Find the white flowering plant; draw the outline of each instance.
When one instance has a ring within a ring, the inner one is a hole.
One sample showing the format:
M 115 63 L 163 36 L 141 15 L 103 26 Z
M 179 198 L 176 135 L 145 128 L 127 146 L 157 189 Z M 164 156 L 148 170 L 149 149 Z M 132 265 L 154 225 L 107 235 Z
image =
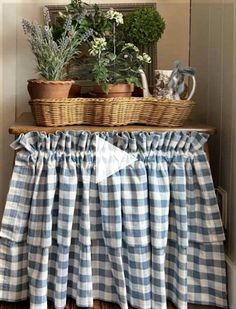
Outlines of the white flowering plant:
M 108 84 L 117 84 L 122 83 L 129 84 L 133 84 L 139 87 L 142 87 L 140 79 L 140 69 L 142 69 L 145 64 L 151 63 L 151 57 L 145 53 L 140 53 L 138 47 L 131 43 L 126 43 L 121 39 L 119 37 L 119 33 L 117 30 L 123 23 L 123 15 L 113 9 L 111 9 L 104 14 L 104 18 L 108 20 L 110 27 L 105 33 L 99 37 L 94 37 L 90 44 L 91 44 L 89 51 L 90 55 L 93 56 L 92 71 L 93 76 L 96 83 L 102 85 L 105 93 L 109 90 Z
M 41 76 L 47 80 L 62 80 L 66 78 L 67 74 L 65 68 L 70 62 L 79 52 L 78 46 L 83 42 L 88 40 L 88 37 L 92 35 L 92 31 L 89 29 L 82 34 L 77 31 L 80 25 L 73 25 L 71 15 L 68 15 L 64 21 L 63 28 L 59 37 L 55 37 L 54 33 L 55 27 L 52 25 L 48 9 L 45 7 L 43 11 L 44 19 L 44 24 L 40 25 L 35 22 L 30 22 L 24 19 L 22 20 L 22 24 L 24 32 L 27 36 L 29 42 L 36 59 L 37 64 L 36 69 Z M 78 23 L 83 21 L 81 20 L 78 19 Z

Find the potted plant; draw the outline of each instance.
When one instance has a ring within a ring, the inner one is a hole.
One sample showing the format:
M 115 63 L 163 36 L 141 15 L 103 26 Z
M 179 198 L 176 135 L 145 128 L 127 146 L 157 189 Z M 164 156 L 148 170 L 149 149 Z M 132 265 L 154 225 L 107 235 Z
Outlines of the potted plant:
M 75 57 L 68 67 L 68 71 L 69 75 L 72 79 L 78 79 L 82 78 L 83 82 L 82 81 L 83 93 L 85 89 L 90 91 L 93 84 L 93 78 L 91 72 L 91 56 L 88 51 L 91 45 L 90 44 L 94 37 L 103 37 L 105 34 L 110 33 L 111 28 L 111 24 L 109 19 L 105 15 L 104 11 L 96 4 L 88 4 L 80 0 L 71 0 L 69 4 L 65 6 L 65 9 L 61 12 L 60 12 L 56 19 L 55 35 L 58 36 L 60 35 L 63 29 L 63 25 L 68 15 L 72 15 L 72 25 L 76 25 L 78 19 L 81 20 L 81 16 L 83 16 L 83 20 L 80 22 L 80 26 L 78 30 L 81 34 L 85 33 L 87 30 L 91 29 L 94 35 L 87 38 L 89 39 L 81 47 L 81 53 Z M 76 86 L 73 84 L 72 88 Z
M 145 53 L 140 54 L 139 50 L 133 43 L 126 43 L 121 39 L 119 37 L 119 33 L 116 28 L 123 24 L 123 15 L 115 10 L 111 9 L 104 14 L 104 18 L 108 20 L 108 27 L 106 32 L 99 37 L 95 37 L 91 43 L 90 53 L 94 58 L 92 66 L 92 73 L 96 84 L 94 92 L 100 97 L 127 96 L 131 96 L 134 85 L 141 87 L 140 76 L 140 69 L 142 69 L 145 63 L 151 63 L 151 57 Z
M 166 26 L 165 21 L 157 10 L 153 7 L 145 7 L 145 6 L 128 13 L 124 18 L 124 25 L 123 30 L 124 36 L 124 40 L 128 42 L 132 42 L 133 44 L 137 45 L 139 49 L 143 52 L 147 52 L 150 48 L 152 46 L 160 39 L 164 31 Z M 135 94 L 138 96 L 142 95 L 142 89 L 135 87 Z M 145 70 L 148 68 L 144 65 Z
M 34 79 L 28 81 L 28 89 L 31 99 L 40 98 L 59 98 L 68 97 L 71 86 L 74 82 L 71 80 L 66 80 L 67 76 L 66 67 L 70 62 L 78 53 L 78 47 L 82 41 L 87 39 L 91 32 L 80 35 L 77 29 L 80 25 L 72 25 L 72 19 L 70 15 L 67 16 L 63 26 L 63 30 L 58 38 L 55 38 L 54 33 L 54 27 L 51 23 L 48 9 L 44 7 L 44 25 L 40 25 L 35 22 L 30 22 L 24 19 L 22 22 L 24 33 L 26 34 L 37 63 L 36 70 L 41 76 L 44 79 Z

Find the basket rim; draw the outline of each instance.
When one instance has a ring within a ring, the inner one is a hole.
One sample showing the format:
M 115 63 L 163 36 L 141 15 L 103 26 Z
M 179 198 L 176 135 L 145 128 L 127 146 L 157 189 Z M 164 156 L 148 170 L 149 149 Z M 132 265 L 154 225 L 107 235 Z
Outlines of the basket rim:
M 84 98 L 80 97 L 82 98 L 68 98 L 38 99 L 34 99 L 29 101 L 30 106 L 31 105 L 38 104 L 48 104 L 46 103 L 55 104 L 59 103 L 64 104 L 68 104 L 85 103 L 91 103 L 91 102 L 103 104 L 109 104 L 127 102 L 127 103 L 132 102 L 146 102 L 160 104 L 167 104 L 176 106 L 177 105 L 181 106 L 182 105 L 186 106 L 187 105 L 193 105 L 197 104 L 194 101 L 190 100 L 174 100 L 162 99 L 158 99 L 154 97 L 123 97 L 101 98 Z

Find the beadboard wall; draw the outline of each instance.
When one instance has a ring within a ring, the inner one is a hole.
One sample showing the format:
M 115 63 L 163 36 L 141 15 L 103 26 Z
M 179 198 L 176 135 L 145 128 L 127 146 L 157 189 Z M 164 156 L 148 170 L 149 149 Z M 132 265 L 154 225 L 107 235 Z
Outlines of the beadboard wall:
M 219 185 L 227 191 L 228 195 L 228 204 L 227 229 L 226 233 L 227 239 L 226 245 L 228 258 L 227 261 L 229 272 L 229 289 L 231 308 L 236 309 L 236 303 L 235 291 L 236 281 L 236 189 L 236 87 L 236 0 L 192 0 L 191 9 L 191 33 L 190 56 L 190 64 L 197 68 L 197 74 L 198 90 L 195 99 L 198 103 L 195 112 L 195 119 L 198 119 L 217 128 L 217 134 L 211 140 L 210 146 L 212 171 L 214 175 L 215 185 Z
M 42 19 L 42 6 L 52 4 L 66 4 L 70 2 L 65 0 L 0 0 L 0 17 L 2 21 L 0 29 L 0 68 L 1 72 L 0 79 L 0 168 L 0 219 L 4 207 L 6 194 L 12 168 L 13 152 L 9 147 L 10 142 L 14 139 L 8 133 L 8 128 L 10 124 L 14 122 L 15 118 L 25 111 L 30 111 L 27 103 L 29 98 L 26 89 L 26 83 L 27 79 L 36 77 L 33 66 L 34 64 L 34 59 L 21 28 L 21 22 L 22 18 L 33 20 L 37 20 Z M 158 68 L 171 68 L 175 59 L 180 59 L 186 66 L 189 61 L 189 30 L 190 8 L 190 0 L 147 0 L 143 1 L 137 0 L 135 2 L 140 3 L 151 2 L 157 3 L 157 7 L 159 11 L 166 20 L 167 27 L 162 39 L 158 44 Z M 127 3 L 127 0 L 107 0 L 87 1 L 89 3 L 112 3 Z

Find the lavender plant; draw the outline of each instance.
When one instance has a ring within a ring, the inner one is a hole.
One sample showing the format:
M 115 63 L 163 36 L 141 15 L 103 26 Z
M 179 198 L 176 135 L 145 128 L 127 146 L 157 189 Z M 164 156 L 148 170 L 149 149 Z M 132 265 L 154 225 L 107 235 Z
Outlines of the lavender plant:
M 54 33 L 54 26 L 52 25 L 48 9 L 44 8 L 43 12 L 44 18 L 44 25 L 40 25 L 35 22 L 30 22 L 24 19 L 23 18 L 22 24 L 25 35 L 26 34 L 33 53 L 36 59 L 37 64 L 36 69 L 44 79 L 49 80 L 64 80 L 67 76 L 65 68 L 70 62 L 79 52 L 78 46 L 83 42 L 87 40 L 90 35 L 92 35 L 92 30 L 89 29 L 81 35 L 77 30 L 83 19 L 83 15 L 80 20 L 78 17 L 78 25 L 72 25 L 72 19 L 71 15 L 68 15 L 64 22 L 63 29 L 59 38 L 54 38 L 53 31 Z

